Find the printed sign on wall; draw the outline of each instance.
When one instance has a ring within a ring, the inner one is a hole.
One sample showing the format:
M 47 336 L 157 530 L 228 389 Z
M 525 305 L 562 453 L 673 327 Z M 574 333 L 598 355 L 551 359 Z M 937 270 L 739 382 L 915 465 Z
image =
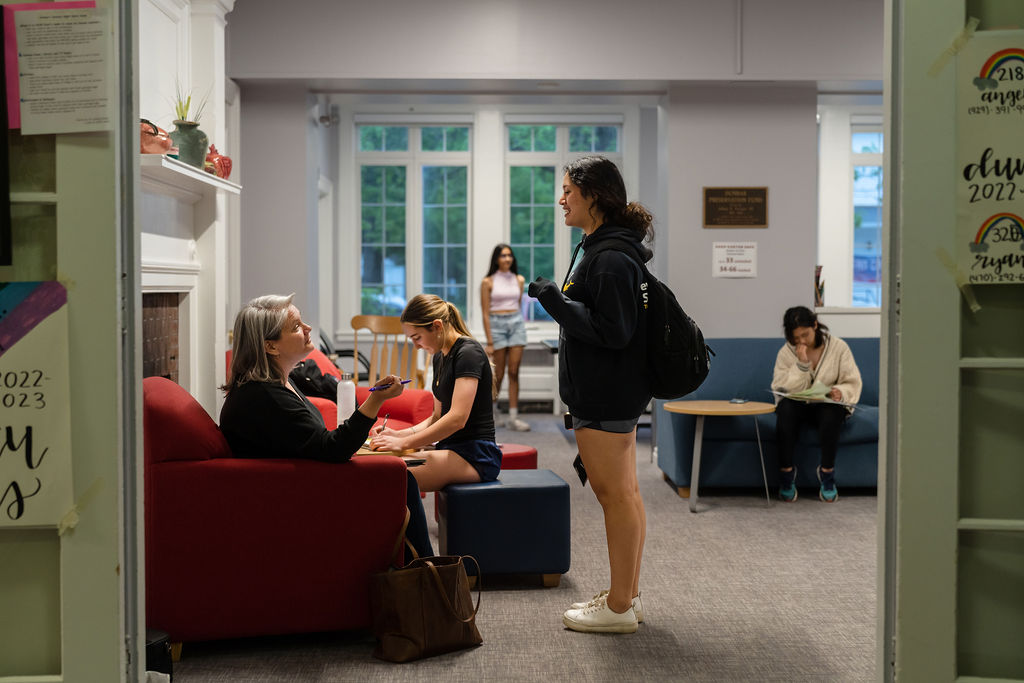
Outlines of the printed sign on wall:
M 757 242 L 713 242 L 712 277 L 721 278 L 752 278 L 757 276 Z
M 0 526 L 56 526 L 73 505 L 71 474 L 67 299 L 65 288 L 58 282 L 0 283 L 0 444 Z
M 1024 130 L 1024 31 L 978 32 L 958 55 L 957 64 L 957 264 L 971 284 L 992 284 L 1024 282 Z

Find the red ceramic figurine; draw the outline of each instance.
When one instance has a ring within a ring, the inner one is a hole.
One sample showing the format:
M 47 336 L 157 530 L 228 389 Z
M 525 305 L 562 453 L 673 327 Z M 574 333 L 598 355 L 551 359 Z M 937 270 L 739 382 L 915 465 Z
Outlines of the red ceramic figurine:
M 210 151 L 206 157 L 206 162 L 213 165 L 213 171 L 216 176 L 224 179 L 228 178 L 232 169 L 232 161 L 229 156 L 222 155 L 216 150 L 215 145 L 211 144 Z

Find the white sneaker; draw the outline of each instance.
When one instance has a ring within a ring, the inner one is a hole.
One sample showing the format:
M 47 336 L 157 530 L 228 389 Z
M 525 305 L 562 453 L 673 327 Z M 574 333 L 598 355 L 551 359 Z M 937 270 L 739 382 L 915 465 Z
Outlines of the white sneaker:
M 638 621 L 632 606 L 622 613 L 616 613 L 607 606 L 606 598 L 599 598 L 579 609 L 569 609 L 563 615 L 563 624 L 569 629 L 580 632 L 633 633 L 638 630 Z
M 517 418 L 509 418 L 506 425 L 508 429 L 521 432 L 531 431 L 530 425 L 524 421 Z
M 597 594 L 588 602 L 576 602 L 571 604 L 570 609 L 581 609 L 602 599 L 606 599 L 609 592 L 608 590 L 603 590 Z M 632 601 L 632 607 L 636 616 L 638 623 L 644 623 L 644 611 L 641 596 L 638 594 Z

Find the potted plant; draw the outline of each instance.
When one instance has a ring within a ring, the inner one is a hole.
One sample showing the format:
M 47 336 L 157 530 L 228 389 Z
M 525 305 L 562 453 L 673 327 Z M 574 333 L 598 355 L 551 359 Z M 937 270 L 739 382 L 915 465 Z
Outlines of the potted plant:
M 174 104 L 176 118 L 173 122 L 176 128 L 170 134 L 171 140 L 179 149 L 178 156 L 179 160 L 200 169 L 203 167 L 209 142 L 206 134 L 199 129 L 199 120 L 207 101 L 205 97 L 189 116 L 192 109 L 192 93 L 183 93 L 179 83 L 176 87 L 176 93 Z

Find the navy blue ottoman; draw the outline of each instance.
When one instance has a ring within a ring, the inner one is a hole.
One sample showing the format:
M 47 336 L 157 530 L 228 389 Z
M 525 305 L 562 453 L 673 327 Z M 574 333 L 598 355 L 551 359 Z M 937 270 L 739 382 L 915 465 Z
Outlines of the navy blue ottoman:
M 557 586 L 561 577 L 570 567 L 570 501 L 568 484 L 549 469 L 532 470 L 502 470 L 495 482 L 450 485 L 441 490 L 438 502 L 439 545 L 441 555 L 471 555 L 477 559 L 482 574 L 542 574 L 544 586 Z M 475 572 L 472 562 L 466 562 L 466 570 L 471 574 Z

